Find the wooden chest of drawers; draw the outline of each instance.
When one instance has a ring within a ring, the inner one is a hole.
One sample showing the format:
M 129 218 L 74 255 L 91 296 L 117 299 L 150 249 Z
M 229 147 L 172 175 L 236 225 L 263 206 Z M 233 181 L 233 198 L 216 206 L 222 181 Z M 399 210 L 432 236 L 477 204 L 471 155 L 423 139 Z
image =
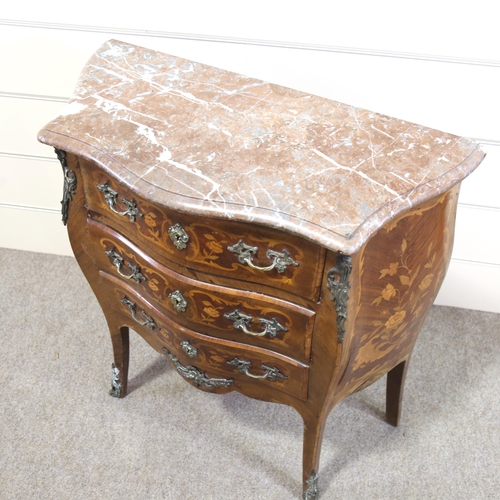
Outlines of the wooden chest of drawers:
M 101 47 L 85 67 L 70 105 L 39 133 L 39 140 L 55 147 L 64 171 L 63 221 L 67 224 L 74 253 L 106 315 L 114 351 L 111 395 L 126 396 L 129 352 L 129 326 L 172 362 L 180 375 L 197 388 L 217 393 L 237 390 L 249 397 L 292 405 L 304 418 L 303 499 L 318 498 L 317 474 L 322 432 L 328 414 L 339 401 L 387 374 L 387 421 L 395 426 L 399 422 L 404 380 L 414 342 L 446 272 L 451 253 L 459 183 L 480 163 L 484 155 L 471 141 L 392 118 L 120 42 L 111 41 Z

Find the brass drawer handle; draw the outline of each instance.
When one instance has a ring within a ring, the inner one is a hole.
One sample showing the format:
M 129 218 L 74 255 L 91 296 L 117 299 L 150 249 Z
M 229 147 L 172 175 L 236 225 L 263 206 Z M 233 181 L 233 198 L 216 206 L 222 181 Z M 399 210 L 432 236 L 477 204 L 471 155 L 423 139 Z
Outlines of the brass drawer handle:
M 138 209 L 134 201 L 123 198 L 120 200 L 129 208 L 125 211 L 121 212 L 115 209 L 114 206 L 117 200 L 118 194 L 117 192 L 110 188 L 107 182 L 103 183 L 105 184 L 97 185 L 97 189 L 101 191 L 104 195 L 105 201 L 111 211 L 120 216 L 128 216 L 131 222 L 135 222 L 137 216 L 143 217 L 143 215 Z
M 209 378 L 195 367 L 191 366 L 185 367 L 179 362 L 178 358 L 171 354 L 169 350 L 163 347 L 163 352 L 171 359 L 179 373 L 185 378 L 193 381 L 196 386 L 203 386 L 211 389 L 221 387 L 227 388 L 233 383 L 233 379 L 223 379 Z
M 225 318 L 233 321 L 233 327 L 236 329 L 241 329 L 245 334 L 253 336 L 262 337 L 267 335 L 271 338 L 275 338 L 279 332 L 286 332 L 289 331 L 274 318 L 270 320 L 263 318 L 258 318 L 258 321 L 264 326 L 264 330 L 261 332 L 254 332 L 248 329 L 248 323 L 253 322 L 253 317 L 242 313 L 237 309 L 232 312 L 224 314 Z
M 298 263 L 292 259 L 288 250 L 284 249 L 283 252 L 279 252 L 269 249 L 267 250 L 266 255 L 272 261 L 270 265 L 265 267 L 260 267 L 253 264 L 252 260 L 254 255 L 258 252 L 258 247 L 252 247 L 246 244 L 240 239 L 235 245 L 226 247 L 228 250 L 234 253 L 238 254 L 238 260 L 240 263 L 248 265 L 252 269 L 260 271 L 269 271 L 275 269 L 280 273 L 283 273 L 288 265 L 298 266 Z
M 119 301 L 128 307 L 133 318 L 138 324 L 142 326 L 146 326 L 152 330 L 158 327 L 153 319 L 153 318 L 148 315 L 143 311 L 141 313 L 145 320 L 146 321 L 142 322 L 137 318 L 136 305 L 125 296 Z
M 282 374 L 276 367 L 269 367 L 263 364 L 262 363 L 261 368 L 266 372 L 262 375 L 255 375 L 249 372 L 249 370 L 251 367 L 251 362 L 246 361 L 236 358 L 226 363 L 229 365 L 235 366 L 239 372 L 244 374 L 251 378 L 258 379 L 267 379 L 274 382 L 277 378 L 286 379 L 287 377 Z
M 139 267 L 127 262 L 128 267 L 132 270 L 132 274 L 128 275 L 124 274 L 121 269 L 124 265 L 124 259 L 113 249 L 104 252 L 112 260 L 113 264 L 116 268 L 118 274 L 126 279 L 134 279 L 138 283 L 147 280 L 141 273 Z
M 169 297 L 174 308 L 179 312 L 185 312 L 188 305 L 188 304 L 181 292 L 181 291 L 177 290 L 169 294 Z
M 181 250 L 186 248 L 189 241 L 189 237 L 183 227 L 178 223 L 176 223 L 168 229 L 168 233 L 174 245 L 177 249 Z

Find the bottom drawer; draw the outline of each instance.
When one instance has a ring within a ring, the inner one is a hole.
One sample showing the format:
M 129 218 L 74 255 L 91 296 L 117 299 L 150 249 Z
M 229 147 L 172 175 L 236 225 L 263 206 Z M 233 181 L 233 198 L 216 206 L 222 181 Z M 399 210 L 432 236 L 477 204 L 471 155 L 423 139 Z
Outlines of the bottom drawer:
M 139 296 L 133 289 L 119 280 L 101 271 L 110 288 L 110 306 L 120 311 L 126 320 L 126 324 L 139 333 L 145 329 L 159 340 L 163 347 L 163 352 L 171 359 L 179 373 L 196 386 L 206 390 L 222 387 L 245 393 L 245 388 L 251 384 L 253 393 L 257 384 L 263 391 L 275 390 L 284 392 L 303 400 L 307 400 L 308 382 L 308 366 L 286 356 L 244 344 L 215 338 L 192 331 L 174 322 L 165 316 L 157 309 Z

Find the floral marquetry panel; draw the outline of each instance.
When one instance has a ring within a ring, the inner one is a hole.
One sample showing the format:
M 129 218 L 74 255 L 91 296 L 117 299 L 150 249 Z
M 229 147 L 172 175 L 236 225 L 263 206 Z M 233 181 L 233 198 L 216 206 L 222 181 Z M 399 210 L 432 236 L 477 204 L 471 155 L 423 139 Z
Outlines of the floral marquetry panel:
M 453 239 L 453 228 L 458 192 L 454 189 L 447 193 L 410 211 L 383 227 L 367 244 L 360 253 L 360 268 L 361 278 L 357 292 L 351 299 L 357 301 L 357 312 L 352 340 L 348 348 L 353 352 L 355 357 L 349 370 L 350 383 L 341 390 L 352 392 L 370 384 L 391 369 L 395 363 L 410 353 L 423 321 L 443 281 L 451 252 Z

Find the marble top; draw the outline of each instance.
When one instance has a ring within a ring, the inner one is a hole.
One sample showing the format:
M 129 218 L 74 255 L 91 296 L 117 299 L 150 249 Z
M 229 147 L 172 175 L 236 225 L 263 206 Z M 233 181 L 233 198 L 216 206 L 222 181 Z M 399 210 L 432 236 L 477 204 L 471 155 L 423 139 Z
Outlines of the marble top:
M 150 200 L 185 212 L 256 223 L 287 230 L 334 250 L 350 254 L 356 252 L 377 229 L 400 213 L 447 190 L 462 180 L 479 165 L 485 155 L 473 141 L 306 93 L 111 39 L 100 47 L 83 69 L 72 98 L 61 114 L 39 133 L 39 141 L 95 161 L 107 171 L 112 172 L 138 194 Z

